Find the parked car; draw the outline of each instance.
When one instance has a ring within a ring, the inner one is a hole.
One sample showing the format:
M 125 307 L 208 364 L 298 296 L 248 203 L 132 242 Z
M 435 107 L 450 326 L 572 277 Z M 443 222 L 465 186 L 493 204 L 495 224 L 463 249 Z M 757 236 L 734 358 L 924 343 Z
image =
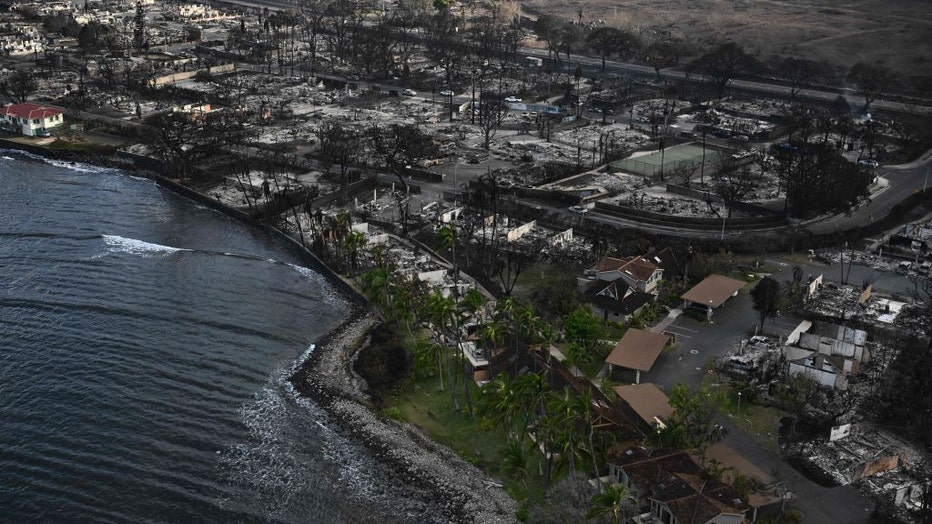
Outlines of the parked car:
M 876 168 L 879 166 L 879 162 L 873 159 L 862 159 L 858 161 L 858 165 L 865 167 L 872 168 L 870 169 Z
M 583 214 L 588 213 L 588 209 L 582 206 L 576 205 L 569 207 L 569 210 L 574 213 L 581 214 Z
M 444 90 L 439 92 L 439 94 L 444 97 L 451 97 L 453 96 L 453 92 L 450 90 Z
M 46 129 L 41 129 L 36 132 L 36 136 L 44 138 L 50 137 L 51 133 Z
M 403 96 L 417 96 L 417 92 L 415 90 L 408 88 L 407 88 L 402 91 Z
M 518 103 L 522 102 L 522 99 L 514 96 L 510 96 L 505 98 L 505 101 L 509 103 Z

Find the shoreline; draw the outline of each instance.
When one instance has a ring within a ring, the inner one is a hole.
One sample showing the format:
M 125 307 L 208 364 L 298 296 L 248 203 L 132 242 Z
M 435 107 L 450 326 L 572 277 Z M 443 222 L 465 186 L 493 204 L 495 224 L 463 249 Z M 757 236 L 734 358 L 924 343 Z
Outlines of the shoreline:
M 376 459 L 415 491 L 423 490 L 422 498 L 442 508 L 448 522 L 492 524 L 516 522 L 517 505 L 494 480 L 450 450 L 432 440 L 417 428 L 374 413 L 368 406 L 367 384 L 351 369 L 356 357 L 366 345 L 369 331 L 378 321 L 374 314 L 355 308 L 348 320 L 323 337 L 308 359 L 291 378 L 291 383 L 299 394 L 313 399 L 334 418 L 349 435 L 372 452 Z
M 348 436 L 366 448 L 391 477 L 397 478 L 409 486 L 413 494 L 427 503 L 439 506 L 448 522 L 492 524 L 516 522 L 517 504 L 495 480 L 444 446 L 432 440 L 417 428 L 379 415 L 369 407 L 368 384 L 351 368 L 357 356 L 366 346 L 369 330 L 379 322 L 364 298 L 335 272 L 289 234 L 256 220 L 242 212 L 199 192 L 134 163 L 70 152 L 58 152 L 44 148 L 0 139 L 0 147 L 59 161 L 78 163 L 121 170 L 131 175 L 149 179 L 181 196 L 258 227 L 287 243 L 304 262 L 323 275 L 349 303 L 350 309 L 347 319 L 314 342 L 316 348 L 288 379 L 299 395 L 312 399 L 334 419 Z

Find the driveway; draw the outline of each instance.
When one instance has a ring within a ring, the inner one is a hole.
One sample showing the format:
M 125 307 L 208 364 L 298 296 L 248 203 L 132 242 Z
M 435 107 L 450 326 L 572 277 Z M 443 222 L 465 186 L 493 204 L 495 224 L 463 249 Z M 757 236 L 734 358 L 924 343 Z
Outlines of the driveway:
M 750 285 L 737 296 L 731 299 L 715 312 L 711 323 L 703 322 L 681 315 L 665 330 L 678 336 L 678 346 L 675 351 L 662 353 L 650 372 L 641 374 L 641 382 L 653 382 L 668 392 L 677 382 L 684 382 L 695 390 L 699 387 L 705 372 L 704 365 L 710 358 L 719 357 L 742 338 L 749 338 L 759 324 L 759 318 L 748 292 Z M 822 523 L 867 523 L 874 503 L 852 486 L 825 488 L 804 477 L 780 456 L 764 448 L 745 435 L 742 430 L 723 417 L 721 422 L 729 430 L 725 442 L 762 470 L 773 475 L 779 482 L 786 482 L 787 487 L 795 496 L 786 508 L 797 509 L 806 515 L 805 522 Z M 784 337 L 797 326 L 799 319 L 782 315 L 765 322 L 764 334 Z M 911 282 L 899 275 L 884 273 L 883 288 L 889 291 L 901 291 Z M 804 266 L 804 272 L 823 273 L 826 280 L 838 280 L 841 268 L 813 266 Z M 774 277 L 781 281 L 792 277 L 792 262 L 781 262 L 787 264 Z M 853 266 L 851 280 L 856 282 L 855 271 L 869 272 L 874 270 L 860 266 Z
M 667 390 L 680 381 L 686 383 L 693 388 L 699 388 L 704 372 L 702 368 L 709 359 L 719 357 L 743 338 L 749 338 L 759 325 L 759 315 L 753 308 L 752 299 L 746 290 L 750 288 L 750 284 L 738 296 L 729 300 L 720 308 L 715 310 L 711 323 L 696 320 L 685 315 L 681 315 L 664 330 L 677 336 L 677 350 L 665 352 L 660 356 L 650 372 L 642 375 L 642 382 L 653 382 L 663 389 Z M 764 334 L 784 337 L 798 325 L 799 319 L 781 315 L 765 322 Z

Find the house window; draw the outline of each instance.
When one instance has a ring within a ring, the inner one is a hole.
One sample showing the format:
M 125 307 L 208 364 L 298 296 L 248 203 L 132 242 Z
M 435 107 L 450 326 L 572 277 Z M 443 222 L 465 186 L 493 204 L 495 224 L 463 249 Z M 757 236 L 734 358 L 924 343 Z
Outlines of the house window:
M 40 120 L 38 119 L 33 119 L 33 123 L 34 125 L 38 125 L 40 122 Z

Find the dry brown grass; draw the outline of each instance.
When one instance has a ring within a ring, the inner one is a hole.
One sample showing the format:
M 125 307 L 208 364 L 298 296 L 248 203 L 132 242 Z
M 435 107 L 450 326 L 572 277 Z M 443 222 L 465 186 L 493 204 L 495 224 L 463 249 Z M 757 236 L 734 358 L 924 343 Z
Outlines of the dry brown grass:
M 583 22 L 602 20 L 609 25 L 641 31 L 649 37 L 651 30 L 659 28 L 668 30 L 693 42 L 698 50 L 715 42 L 735 40 L 760 57 L 776 54 L 806 57 L 846 68 L 859 61 L 883 63 L 905 77 L 932 76 L 932 2 L 925 0 L 632 0 L 622 2 L 615 0 L 525 0 L 521 3 L 528 14 L 549 13 L 576 20 L 578 6 L 583 8 Z

